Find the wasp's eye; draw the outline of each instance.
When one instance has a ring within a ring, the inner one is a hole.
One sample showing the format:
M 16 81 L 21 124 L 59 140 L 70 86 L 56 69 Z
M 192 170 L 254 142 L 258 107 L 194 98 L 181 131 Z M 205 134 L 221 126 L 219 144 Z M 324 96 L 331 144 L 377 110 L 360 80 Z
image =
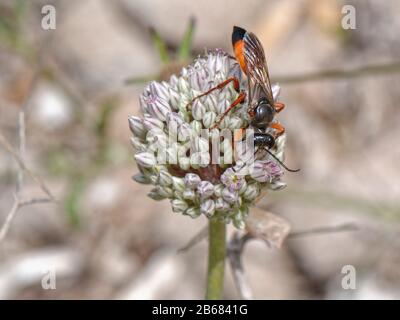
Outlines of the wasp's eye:
M 273 148 L 275 144 L 275 140 L 273 136 L 268 134 L 266 140 L 266 147 L 269 149 Z

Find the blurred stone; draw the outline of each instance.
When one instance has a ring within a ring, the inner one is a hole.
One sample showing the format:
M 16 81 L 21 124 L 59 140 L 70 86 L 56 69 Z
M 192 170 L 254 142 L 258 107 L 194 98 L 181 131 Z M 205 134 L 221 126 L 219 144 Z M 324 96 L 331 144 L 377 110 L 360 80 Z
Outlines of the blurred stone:
M 99 177 L 89 186 L 88 193 L 88 205 L 91 209 L 98 210 L 100 209 L 105 210 L 109 210 L 116 206 L 118 203 L 122 188 L 120 181 L 116 180 L 111 177 Z
M 40 288 L 45 275 L 54 272 L 55 285 L 57 290 L 57 279 L 76 277 L 82 272 L 82 256 L 76 251 L 70 248 L 64 247 L 47 247 L 25 253 L 15 257 L 9 260 L 0 267 L 0 298 L 5 299 L 13 297 L 17 292 L 23 288 L 35 284 Z
M 311 297 L 311 293 L 307 290 L 307 283 L 298 272 L 290 257 L 284 248 L 285 244 L 282 249 L 270 248 L 263 241 L 257 240 L 252 240 L 246 245 L 243 256 L 243 265 L 245 276 L 252 291 L 254 299 L 295 299 Z M 233 285 L 230 266 L 227 264 L 227 274 L 226 276 L 227 282 L 226 299 L 238 299 L 237 288 Z
M 73 111 L 71 103 L 66 95 L 57 87 L 49 83 L 44 82 L 39 86 L 36 89 L 32 97 L 32 115 L 33 119 L 42 129 L 51 131 L 54 130 L 59 130 L 70 124 L 73 120 Z
M 117 14 L 115 10 L 115 2 L 100 0 L 82 1 L 69 1 L 66 7 L 55 32 L 54 38 L 61 41 L 55 41 L 56 45 L 53 49 L 57 60 L 61 65 L 65 73 L 75 81 L 79 89 L 91 95 L 105 95 L 124 86 L 124 82 L 127 78 L 145 76 L 155 73 L 160 65 L 156 51 L 152 46 L 149 36 Z
M 138 300 L 161 299 L 165 291 L 180 285 L 181 274 L 182 274 L 185 267 L 181 257 L 176 256 L 176 252 L 172 251 L 159 251 L 153 255 L 140 273 L 138 273 L 136 279 L 118 294 L 117 298 L 127 300 Z
M 197 23 L 194 39 L 194 44 L 195 48 L 202 51 L 204 47 L 212 48 L 215 47 L 222 47 L 230 50 L 231 46 L 231 34 L 233 25 L 237 25 L 245 27 L 252 25 L 257 18 L 260 8 L 268 6 L 272 1 L 253 0 L 245 1 L 232 1 L 228 0 L 216 1 L 211 0 L 199 1 L 171 0 L 167 2 L 160 0 L 120 0 L 124 7 L 131 16 L 138 20 L 145 26 L 152 26 L 161 33 L 164 38 L 176 45 L 180 42 L 191 17 L 196 17 Z

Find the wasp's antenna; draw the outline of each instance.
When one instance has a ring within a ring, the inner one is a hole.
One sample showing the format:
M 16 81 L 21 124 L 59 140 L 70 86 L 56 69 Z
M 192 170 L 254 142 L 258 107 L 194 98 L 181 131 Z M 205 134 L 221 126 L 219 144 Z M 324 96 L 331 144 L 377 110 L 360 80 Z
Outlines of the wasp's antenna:
M 301 170 L 299 169 L 291 169 L 289 168 L 280 160 L 269 150 L 266 148 L 263 149 L 266 150 L 280 165 L 285 169 L 290 172 L 298 172 Z

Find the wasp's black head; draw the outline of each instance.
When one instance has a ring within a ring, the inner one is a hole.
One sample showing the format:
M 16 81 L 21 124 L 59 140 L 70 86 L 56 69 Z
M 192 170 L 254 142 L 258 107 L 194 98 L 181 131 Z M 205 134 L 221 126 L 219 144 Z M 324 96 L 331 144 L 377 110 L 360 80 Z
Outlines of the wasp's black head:
M 246 30 L 240 27 L 235 26 L 233 27 L 232 38 L 232 45 L 233 45 L 238 41 L 242 40 L 246 32 Z

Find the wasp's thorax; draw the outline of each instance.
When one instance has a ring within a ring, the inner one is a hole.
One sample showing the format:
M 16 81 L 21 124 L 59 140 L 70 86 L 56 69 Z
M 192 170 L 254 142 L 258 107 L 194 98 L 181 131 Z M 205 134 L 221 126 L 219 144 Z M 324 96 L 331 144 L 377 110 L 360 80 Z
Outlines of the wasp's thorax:
M 254 116 L 252 120 L 251 125 L 259 129 L 263 129 L 267 128 L 272 121 L 275 115 L 275 111 L 274 107 L 270 104 L 266 98 L 260 98 L 254 110 Z

